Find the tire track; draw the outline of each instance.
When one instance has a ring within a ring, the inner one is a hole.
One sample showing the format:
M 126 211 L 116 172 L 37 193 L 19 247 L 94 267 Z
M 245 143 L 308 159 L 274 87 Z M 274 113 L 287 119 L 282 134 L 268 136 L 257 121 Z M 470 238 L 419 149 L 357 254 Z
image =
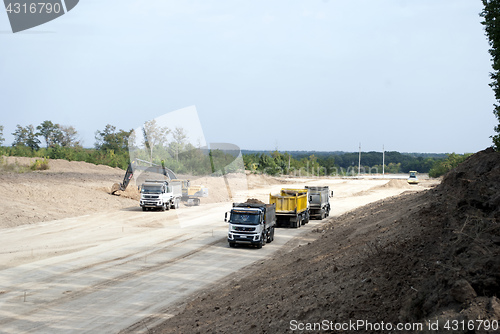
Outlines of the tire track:
M 103 281 L 87 287 L 75 292 L 72 292 L 67 295 L 39 305 L 35 308 L 22 314 L 24 317 L 32 315 L 42 310 L 45 310 L 72 300 L 95 293 L 104 289 L 112 287 L 122 283 L 128 280 L 134 279 L 167 267 L 192 256 L 226 240 L 224 237 L 204 245 L 174 258 L 158 262 L 154 264 L 140 268 L 132 272 L 125 273 L 111 279 L 107 279 Z M 0 325 L 5 325 L 19 320 L 19 313 L 16 318 L 7 318 L 0 321 Z M 32 329 L 28 332 L 36 332 L 47 325 L 44 323 Z M 165 252 L 165 248 L 152 252 L 157 254 Z M 178 243 L 184 242 L 190 239 L 186 239 Z

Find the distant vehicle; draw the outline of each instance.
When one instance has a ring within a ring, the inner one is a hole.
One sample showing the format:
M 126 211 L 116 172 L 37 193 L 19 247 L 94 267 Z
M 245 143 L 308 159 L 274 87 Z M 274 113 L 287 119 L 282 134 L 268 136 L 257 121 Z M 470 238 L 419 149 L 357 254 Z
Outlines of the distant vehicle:
M 278 196 L 270 194 L 270 198 L 269 202 L 276 205 L 276 212 L 277 226 L 281 226 L 286 225 L 293 228 L 297 228 L 309 222 L 309 212 L 308 189 L 291 189 L 283 188 Z
M 411 184 L 418 184 L 419 182 L 418 178 L 417 177 L 417 173 L 419 172 L 415 171 L 410 171 L 409 174 L 408 183 Z
M 243 244 L 254 245 L 258 248 L 262 248 L 267 243 L 274 241 L 274 236 L 276 221 L 275 204 L 251 203 L 233 203 L 233 207 L 230 213 L 229 221 L 226 212 L 224 221 L 229 223 L 228 238 L 229 246 L 234 247 L 238 244 Z
M 311 218 L 319 219 L 321 220 L 328 217 L 331 209 L 329 200 L 331 196 L 329 192 L 329 186 L 304 186 L 308 190 L 309 208 L 309 214 Z
M 177 179 L 172 180 L 173 183 L 180 183 L 182 188 L 182 195 L 181 200 L 188 206 L 196 206 L 200 205 L 200 198 L 208 197 L 208 188 L 202 185 L 191 185 L 189 180 Z

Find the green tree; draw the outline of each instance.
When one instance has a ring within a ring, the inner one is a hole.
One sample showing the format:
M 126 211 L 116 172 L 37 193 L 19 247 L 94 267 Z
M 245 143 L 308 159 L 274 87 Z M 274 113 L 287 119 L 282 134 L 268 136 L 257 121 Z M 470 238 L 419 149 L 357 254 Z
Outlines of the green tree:
M 181 152 L 185 149 L 187 136 L 186 132 L 183 128 L 177 127 L 176 127 L 174 131 L 172 133 L 173 141 L 170 146 L 175 155 L 176 161 L 179 161 L 179 153 Z
M 493 72 L 489 74 L 492 80 L 490 85 L 493 89 L 497 103 L 494 105 L 494 114 L 499 122 L 494 129 L 497 134 L 491 137 L 496 149 L 500 151 L 500 106 L 497 102 L 500 102 L 500 26 L 500 0 L 482 0 L 484 8 L 480 15 L 485 19 L 481 22 L 484 26 L 486 34 L 488 38 L 490 47 L 489 52 L 492 57 L 492 63 Z
M 58 125 L 54 124 L 50 121 L 46 120 L 39 125 L 37 127 L 38 132 L 44 139 L 46 143 L 46 147 L 48 148 L 50 146 L 55 145 L 54 140 L 57 134 L 58 129 L 59 131 Z
M 64 147 L 81 147 L 81 142 L 77 139 L 78 133 L 73 126 L 62 126 L 57 124 L 58 128 L 58 134 L 57 143 Z M 120 140 L 123 148 L 127 146 L 127 144 L 122 142 L 127 140 L 126 139 L 128 135 L 126 131 L 120 130 L 118 135 L 122 137 Z
M 472 154 L 467 154 L 461 155 L 453 153 L 450 153 L 446 159 L 439 160 L 435 162 L 432 168 L 430 169 L 429 174 L 430 177 L 438 177 L 445 174 L 457 166 L 468 158 Z
M 11 133 L 15 136 L 14 142 L 11 146 L 25 146 L 30 148 L 33 150 L 38 150 L 40 147 L 40 141 L 37 137 L 39 133 L 36 133 L 33 125 L 29 125 L 25 127 L 23 127 L 18 124 L 14 133 Z
M 159 148 L 164 149 L 168 142 L 166 137 L 170 134 L 171 130 L 166 127 L 163 127 L 158 124 L 155 119 L 151 121 L 145 122 L 143 129 L 144 137 L 144 145 L 149 151 L 150 162 L 153 162 L 153 151 Z
M 113 149 L 114 153 L 126 151 L 128 148 L 128 138 L 132 131 L 116 130 L 116 127 L 109 124 L 108 123 L 103 131 L 97 130 L 95 136 L 96 141 L 95 146 L 96 149 L 104 151 L 109 151 Z M 72 136 L 68 131 L 67 136 Z

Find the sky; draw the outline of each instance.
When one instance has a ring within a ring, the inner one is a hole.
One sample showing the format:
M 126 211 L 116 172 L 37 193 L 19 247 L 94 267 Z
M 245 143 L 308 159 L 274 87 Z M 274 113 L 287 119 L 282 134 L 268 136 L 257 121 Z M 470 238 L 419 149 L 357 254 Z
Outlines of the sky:
M 38 125 L 46 120 L 75 127 L 85 147 L 94 147 L 96 130 L 103 130 L 108 123 L 124 130 L 136 129 L 145 122 L 182 108 L 195 107 L 207 143 L 232 143 L 243 149 L 260 150 L 357 151 L 360 144 L 363 151 L 385 151 L 447 153 L 476 152 L 490 146 L 496 120 L 493 114 L 494 94 L 489 86 L 491 67 L 488 42 L 479 15 L 482 9 L 481 0 L 255 0 L 251 1 L 231 0 L 82 0 L 72 11 L 50 22 L 23 32 L 12 33 L 6 11 L 0 7 L 0 125 L 4 126 L 4 145 L 11 145 L 16 126 Z

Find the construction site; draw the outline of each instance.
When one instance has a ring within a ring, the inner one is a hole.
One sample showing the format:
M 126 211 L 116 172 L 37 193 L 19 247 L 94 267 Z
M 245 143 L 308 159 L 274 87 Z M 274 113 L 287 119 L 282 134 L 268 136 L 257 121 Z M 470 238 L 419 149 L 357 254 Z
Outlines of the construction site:
M 129 175 L 121 169 L 81 162 L 50 160 L 48 170 L 25 173 L 4 173 L 0 175 L 0 229 L 0 333 L 286 333 L 290 332 L 381 333 L 500 333 L 500 153 L 488 149 L 477 153 L 440 179 L 411 179 L 325 177 L 274 177 L 256 174 L 193 177 L 188 175 L 169 175 L 156 166 L 167 180 L 143 180 L 147 186 L 124 185 Z M 6 163 L 28 165 L 33 162 L 32 158 L 4 157 Z M 153 203 L 145 201 L 155 191 L 159 194 L 175 194 Z M 316 208 L 313 204 L 314 195 L 324 198 Z M 285 213 L 282 208 L 285 202 L 296 206 Z M 245 239 L 251 232 L 259 231 L 250 242 Z

